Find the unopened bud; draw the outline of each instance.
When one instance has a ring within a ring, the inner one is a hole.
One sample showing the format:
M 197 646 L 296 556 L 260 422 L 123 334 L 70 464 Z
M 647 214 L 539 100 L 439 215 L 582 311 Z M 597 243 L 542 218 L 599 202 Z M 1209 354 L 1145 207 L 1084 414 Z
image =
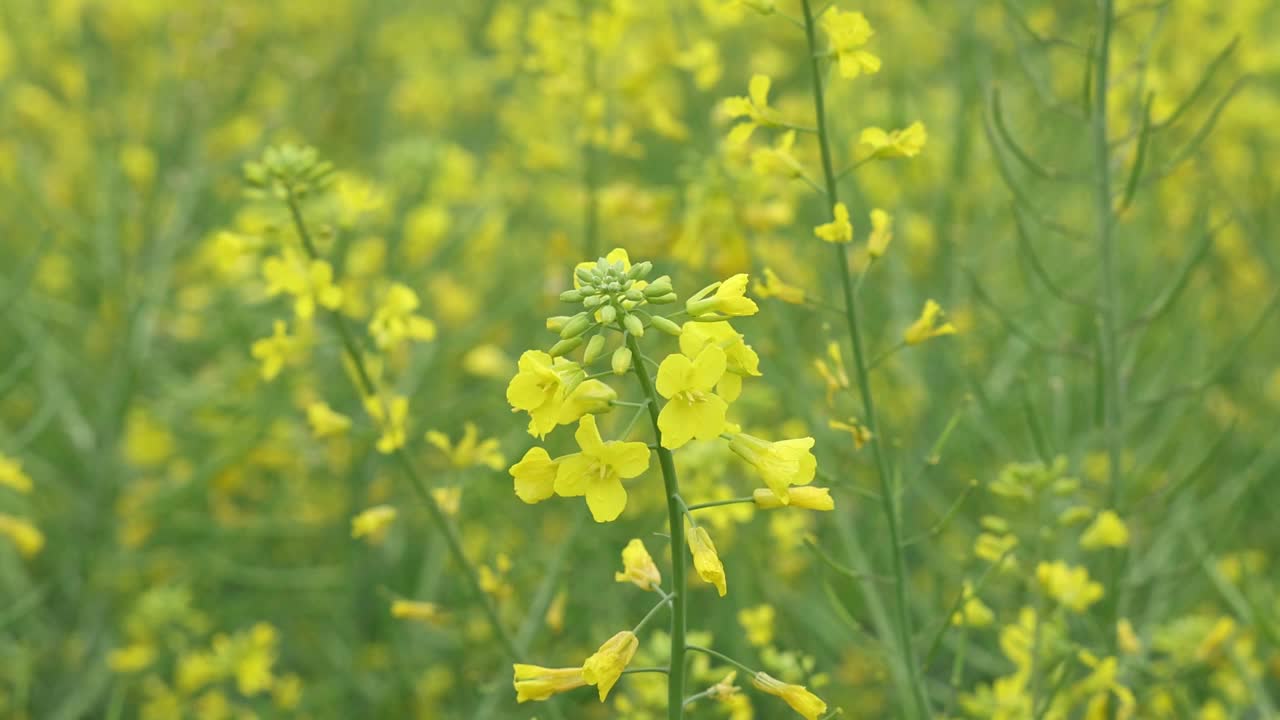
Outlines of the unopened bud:
M 676 302 L 678 300 L 678 296 L 673 292 L 663 295 L 649 298 L 649 302 L 653 304 L 668 304 Z
M 664 275 L 659 278 L 645 287 L 643 292 L 646 297 L 651 298 L 667 294 L 673 291 L 673 288 L 670 277 Z
M 645 329 L 643 323 L 639 317 L 633 314 L 628 313 L 623 318 L 623 325 L 630 334 L 636 337 L 642 337 Z
M 660 331 L 678 338 L 682 331 L 681 327 L 673 321 L 665 317 L 656 315 L 651 318 L 651 324 Z
M 604 295 L 594 295 L 586 298 L 583 302 L 584 307 L 589 310 L 594 310 L 609 300 L 608 296 Z
M 561 339 L 568 339 L 580 336 L 583 333 L 591 326 L 592 322 L 590 315 L 584 312 L 573 316 L 564 326 L 560 332 Z
M 593 268 L 587 267 L 583 267 L 575 270 L 575 277 L 584 285 L 594 284 L 594 282 L 598 277 Z
M 580 290 L 575 289 L 562 292 L 559 297 L 561 302 L 572 303 L 582 302 L 583 298 L 583 294 Z
M 559 333 L 571 319 L 571 316 L 554 316 L 546 319 L 546 328 L 550 331 Z
M 634 264 L 627 273 L 627 277 L 632 280 L 641 279 L 647 276 L 652 269 L 652 263 L 648 261 Z
M 605 342 L 605 336 L 598 334 L 589 339 L 584 352 L 583 361 L 586 365 L 595 361 L 601 354 L 604 348 Z
M 617 349 L 613 354 L 611 358 L 611 367 L 614 374 L 619 375 L 623 375 L 630 369 L 632 361 L 632 353 L 630 349 L 624 346 Z
M 611 325 L 617 320 L 617 310 L 615 306 L 611 305 L 606 305 L 599 310 L 601 322 L 607 325 Z
M 559 341 L 549 350 L 549 354 L 553 357 L 559 357 L 571 352 L 583 344 L 583 340 L 581 336 L 577 336 Z

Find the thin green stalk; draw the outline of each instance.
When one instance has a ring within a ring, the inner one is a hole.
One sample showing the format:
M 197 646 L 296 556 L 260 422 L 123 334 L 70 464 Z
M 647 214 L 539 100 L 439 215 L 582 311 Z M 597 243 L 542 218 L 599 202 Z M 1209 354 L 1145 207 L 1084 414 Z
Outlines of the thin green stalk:
M 729 656 L 709 648 L 695 645 L 689 645 L 686 649 L 697 651 L 730 664 L 743 671 L 749 676 L 755 676 L 757 671 Z
M 470 590 L 477 600 L 509 658 L 518 662 L 522 654 L 502 625 L 496 609 L 480 584 L 477 571 L 465 554 L 460 537 L 435 499 L 428 490 L 411 457 L 401 448 L 397 448 L 394 455 L 414 493 L 426 508 L 433 522 L 444 536 L 447 547 L 456 564 L 461 568 Z M 340 338 L 347 356 L 355 370 L 362 394 L 369 397 L 377 396 L 377 389 L 365 365 L 363 356 L 345 319 L 340 312 L 330 311 L 327 315 Z M 308 255 L 313 259 L 321 259 L 308 230 L 296 197 L 290 192 L 286 200 L 296 231 Z
M 684 713 L 685 669 L 686 595 L 687 591 L 686 568 L 686 543 L 684 523 L 684 505 L 679 493 L 679 486 L 671 451 L 661 445 L 661 432 L 658 426 L 659 407 L 657 391 L 648 371 L 642 362 L 632 362 L 632 368 L 646 397 L 654 434 L 657 453 L 662 472 L 667 500 L 672 573 L 670 651 L 668 690 L 668 720 L 682 720 Z M 627 333 L 625 342 L 635 358 L 643 357 L 635 337 Z
M 867 362 L 859 327 L 857 307 L 846 244 L 835 244 L 833 248 L 841 278 L 846 320 L 867 427 L 871 434 L 870 444 L 880 479 L 883 510 L 887 520 L 895 589 L 895 629 L 906 681 L 910 687 L 918 717 L 930 716 L 928 701 L 921 682 L 913 644 L 912 621 L 907 603 L 906 585 L 907 578 L 898 519 L 896 493 L 883 447 L 869 381 Z M 814 104 L 823 169 L 826 182 L 827 211 L 838 202 L 838 182 L 834 170 L 825 107 L 823 84 L 822 60 L 819 56 L 816 37 L 816 20 L 809 0 L 802 0 L 806 37 L 809 51 Z
M 1123 390 L 1120 368 L 1118 321 L 1119 312 L 1115 273 L 1112 198 L 1108 118 L 1110 42 L 1114 16 L 1113 0 L 1099 0 L 1100 38 L 1095 63 L 1094 98 L 1091 121 L 1095 171 L 1095 207 L 1102 301 L 1099 311 L 1102 376 L 1100 380 L 1103 402 L 1104 430 L 1107 446 L 1109 485 L 1109 506 L 1115 510 L 1120 499 L 1123 471 Z M 1107 634 L 1109 652 L 1115 654 L 1117 642 L 1115 630 L 1120 611 L 1120 579 L 1125 561 L 1124 549 L 1109 552 L 1108 567 Z
M 742 497 L 698 503 L 687 507 L 687 510 L 691 512 L 696 510 L 728 505 L 737 504 L 754 503 L 754 496 Z

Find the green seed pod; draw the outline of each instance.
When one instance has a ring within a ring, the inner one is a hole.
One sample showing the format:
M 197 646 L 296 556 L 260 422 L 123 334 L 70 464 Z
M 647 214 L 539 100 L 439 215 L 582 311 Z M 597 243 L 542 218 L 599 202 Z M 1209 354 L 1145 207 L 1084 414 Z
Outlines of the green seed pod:
M 665 317 L 656 315 L 651 318 L 651 325 L 660 331 L 676 337 L 680 337 L 682 331 L 680 326 L 673 321 Z
M 632 355 L 631 350 L 624 346 L 617 349 L 613 354 L 611 358 L 611 366 L 612 370 L 615 375 L 623 375 L 630 369 L 632 362 Z
M 606 305 L 600 309 L 600 316 L 602 324 L 611 325 L 616 321 L 617 315 L 617 309 L 612 305 Z
M 630 334 L 636 337 L 642 337 L 644 334 L 644 324 L 638 316 L 629 313 L 623 316 L 623 325 Z
M 605 343 L 605 336 L 598 334 L 589 339 L 584 352 L 583 361 L 586 365 L 595 361 L 602 354 Z
M 668 304 L 676 302 L 678 299 L 677 295 L 673 292 L 663 295 L 649 298 L 649 302 L 655 304 Z
M 558 357 L 566 354 L 574 350 L 583 344 L 583 340 L 581 336 L 560 340 L 549 350 L 549 354 L 553 357 Z
M 560 294 L 559 298 L 561 302 L 572 303 L 582 302 L 583 298 L 583 293 L 579 290 L 575 289 L 565 291 Z
M 628 279 L 634 280 L 646 277 L 652 269 L 652 263 L 648 261 L 635 264 L 631 267 L 627 274 Z
M 546 329 L 553 332 L 559 333 L 572 318 L 569 316 L 554 316 L 546 319 Z
M 564 326 L 560 332 L 561 339 L 568 339 L 577 337 L 581 335 L 591 326 L 592 322 L 590 315 L 584 312 L 573 316 Z

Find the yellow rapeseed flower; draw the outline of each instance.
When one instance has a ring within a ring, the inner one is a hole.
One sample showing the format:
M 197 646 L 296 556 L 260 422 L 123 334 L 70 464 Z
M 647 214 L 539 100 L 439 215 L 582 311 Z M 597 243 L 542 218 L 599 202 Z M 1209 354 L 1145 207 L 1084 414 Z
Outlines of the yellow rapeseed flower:
M 871 74 L 878 72 L 882 65 L 878 57 L 863 49 L 874 33 L 870 24 L 861 12 L 848 12 L 832 7 L 821 18 L 821 27 L 827 36 L 831 52 L 836 55 L 839 74 L 845 78 L 855 78 L 864 73 Z
M 728 141 L 731 145 L 739 146 L 745 143 L 758 127 L 776 127 L 775 110 L 768 105 L 768 97 L 771 86 L 771 78 L 762 74 L 755 74 L 749 82 L 748 97 L 731 97 L 726 99 L 723 106 L 726 113 L 730 118 L 747 118 L 744 122 L 738 124 L 729 132 Z
M 741 609 L 738 613 L 737 618 L 746 635 L 747 642 L 754 647 L 764 647 L 772 644 L 774 633 L 774 623 L 776 612 L 773 606 L 766 604 Z
M 786 506 L 819 511 L 830 511 L 835 509 L 834 501 L 830 496 L 829 488 L 811 486 L 787 487 L 785 494 L 785 501 L 781 498 L 770 488 L 758 488 L 753 491 L 753 500 L 756 507 L 763 509 L 774 509 Z
M 827 704 L 804 686 L 784 683 L 763 672 L 757 672 L 752 678 L 752 683 L 759 691 L 781 698 L 797 713 L 807 720 L 817 720 L 827 709 Z
M 0 536 L 7 537 L 14 545 L 22 556 L 28 558 L 33 557 L 41 551 L 45 543 L 45 538 L 42 532 L 33 524 L 27 520 L 11 515 L 0 513 Z
M 763 299 L 774 298 L 792 304 L 802 304 L 805 300 L 805 291 L 801 288 L 793 286 L 783 281 L 772 268 L 767 267 L 763 269 L 764 282 L 757 281 L 753 288 L 754 294 Z
M 507 400 L 515 410 L 528 412 L 530 416 L 529 433 L 541 439 L 559 424 L 576 422 L 583 414 L 607 411 L 617 392 L 598 380 L 584 380 L 585 374 L 577 364 L 564 358 L 553 358 L 545 352 L 532 350 L 524 352 L 518 361 L 518 372 L 509 383 L 506 393 Z
M 154 646 L 146 643 L 134 643 L 124 647 L 113 650 L 107 655 L 107 665 L 115 673 L 133 673 L 145 669 L 153 663 L 157 654 Z
M 586 684 L 597 686 L 600 700 L 604 701 L 626 667 L 635 655 L 639 645 L 636 635 L 630 631 L 621 631 L 608 640 L 592 655 L 585 660 L 582 667 L 581 675 Z
M 1048 596 L 1070 610 L 1078 613 L 1086 610 L 1103 596 L 1104 590 L 1102 585 L 1090 579 L 1086 568 L 1069 566 L 1059 560 L 1051 563 L 1041 563 L 1037 566 L 1036 577 L 1042 588 Z
M 416 292 L 401 283 L 393 283 L 386 291 L 381 302 L 369 322 L 369 332 L 378 348 L 384 350 L 395 348 L 408 341 L 430 341 L 436 337 L 436 326 L 432 321 L 416 313 L 420 303 Z
M 379 428 L 381 434 L 376 444 L 377 449 L 384 454 L 389 454 L 404 446 L 407 438 L 408 398 L 397 394 L 364 397 L 364 405 L 367 413 Z
M 621 480 L 639 476 L 649 467 L 650 451 L 646 444 L 639 442 L 603 441 L 599 433 L 594 416 L 588 415 L 581 419 L 575 437 L 582 452 L 560 457 L 553 487 L 556 493 L 564 497 L 584 496 L 594 519 L 598 522 L 608 522 L 617 518 L 625 507 L 628 496 Z
M 391 604 L 390 613 L 393 618 L 402 619 L 431 624 L 440 623 L 444 618 L 444 614 L 441 608 L 436 604 L 431 602 L 396 599 Z
M 1087 550 L 1095 550 L 1105 548 L 1121 548 L 1127 546 L 1129 541 L 1129 532 L 1127 526 L 1121 518 L 1112 510 L 1106 510 L 1098 514 L 1090 526 L 1086 528 L 1080 539 L 1081 547 Z
M 935 301 L 931 299 L 926 302 L 919 318 L 904 332 L 904 342 L 908 345 L 916 345 L 940 336 L 955 334 L 958 330 L 949 322 L 938 324 L 943 314 L 941 306 Z
M 880 258 L 884 255 L 893 237 L 892 228 L 892 217 L 882 209 L 876 208 L 871 211 L 870 216 L 871 230 L 867 243 L 868 256 L 873 260 Z
M 693 558 L 694 566 L 701 579 L 715 586 L 719 596 L 724 597 L 727 592 L 727 581 L 723 565 L 717 553 L 714 543 L 705 529 L 701 527 L 695 527 L 688 533 L 688 544 Z
M 681 353 L 692 359 L 697 357 L 707 346 L 716 345 L 726 353 L 726 371 L 716 386 L 716 392 L 727 402 L 733 402 L 740 395 L 743 376 L 760 376 L 758 356 L 752 347 L 745 343 L 745 338 L 726 321 L 718 322 L 705 322 L 689 321 L 682 326 L 679 342 Z
M 701 290 L 686 301 L 686 310 L 690 316 L 697 318 L 707 315 L 716 314 L 726 317 L 750 316 L 758 312 L 758 305 L 745 295 L 748 282 L 748 275 L 739 273 L 721 282 L 715 283 Z
M 657 589 L 661 582 L 661 574 L 654 561 L 641 539 L 631 539 L 622 552 L 623 572 L 615 572 L 615 582 L 629 582 L 646 591 Z
M 658 417 L 662 446 L 671 449 L 680 448 L 692 439 L 708 439 L 716 437 L 724 430 L 728 403 L 712 391 L 726 373 L 727 361 L 725 351 L 715 344 L 706 344 L 692 361 L 683 354 L 672 354 L 665 358 L 658 369 L 656 387 L 659 394 L 668 399 Z
M 810 453 L 815 441 L 812 437 L 807 437 L 771 442 L 743 433 L 732 433 L 730 441 L 730 450 L 757 469 L 765 483 L 783 505 L 789 504 L 790 498 L 788 487 L 792 485 L 805 485 L 812 481 L 816 473 L 816 458 Z
M 513 477 L 516 495 L 526 503 L 533 504 L 551 497 L 554 493 L 555 480 L 559 465 L 542 447 L 534 447 L 527 451 L 523 458 L 509 469 L 509 474 Z
M 252 344 L 251 355 L 261 363 L 261 375 L 264 380 L 269 381 L 277 377 L 286 364 L 291 364 L 297 361 L 301 353 L 302 347 L 301 341 L 295 336 L 289 335 L 286 321 L 277 319 L 273 324 L 273 334 L 269 337 L 257 340 Z
M 920 153 L 927 141 L 927 133 L 923 123 L 915 122 L 906 128 L 889 132 L 879 127 L 867 127 L 860 134 L 854 151 L 856 159 L 861 162 L 874 158 L 912 158 Z
M 320 438 L 343 434 L 350 428 L 351 421 L 348 417 L 335 411 L 324 402 L 317 401 L 307 405 L 307 419 L 314 435 Z
M 500 451 L 499 441 L 495 438 L 480 440 L 477 426 L 471 422 L 465 422 L 463 435 L 456 445 L 443 433 L 435 430 L 428 431 L 425 435 L 425 440 L 440 450 L 446 457 L 452 467 L 461 469 L 476 466 L 488 467 L 493 470 L 501 470 L 506 463 Z
M 394 507 L 387 505 L 379 505 L 363 510 L 351 520 L 352 529 L 351 536 L 355 539 L 364 539 L 373 544 L 378 544 L 383 541 L 391 525 L 397 517 L 397 511 Z
M 815 236 L 831 243 L 850 243 L 853 238 L 853 229 L 849 219 L 849 213 L 846 205 L 842 202 L 837 202 L 833 208 L 833 221 L 813 228 Z
M 581 667 L 565 668 L 547 668 L 526 664 L 513 664 L 514 676 L 513 684 L 516 691 L 518 704 L 530 701 L 543 701 L 556 694 L 566 692 L 586 685 Z
M 0 453 L 0 486 L 7 487 L 19 493 L 26 494 L 31 492 L 33 485 L 31 478 L 23 470 L 20 462 Z
M 286 294 L 294 297 L 294 311 L 298 318 L 305 319 L 312 317 L 317 306 L 336 311 L 341 305 L 343 297 L 342 289 L 333 283 L 333 267 L 322 259 L 307 260 L 299 251 L 286 248 L 280 256 L 266 258 L 263 262 L 262 269 L 268 296 Z

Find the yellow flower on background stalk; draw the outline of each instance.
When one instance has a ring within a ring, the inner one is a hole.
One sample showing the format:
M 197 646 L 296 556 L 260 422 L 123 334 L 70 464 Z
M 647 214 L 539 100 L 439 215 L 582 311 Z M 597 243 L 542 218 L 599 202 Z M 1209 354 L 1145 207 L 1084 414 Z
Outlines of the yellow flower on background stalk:
M 153 663 L 156 657 L 156 650 L 154 646 L 146 643 L 135 643 L 112 650 L 107 656 L 107 667 L 117 673 L 134 673 L 147 668 Z
M 881 67 L 881 60 L 871 53 L 862 49 L 875 32 L 862 12 L 844 11 L 833 7 L 826 11 L 820 22 L 821 27 L 827 36 L 831 52 L 836 55 L 839 74 L 844 78 L 855 78 L 864 73 L 871 74 L 878 72 Z
M 773 146 L 756 148 L 751 155 L 751 163 L 753 172 L 758 175 L 766 177 L 797 178 L 803 174 L 803 167 L 792 152 L 796 138 L 796 132 L 792 130 L 784 133 L 776 140 Z
M 792 304 L 802 304 L 805 300 L 805 291 L 801 288 L 790 285 L 783 281 L 772 268 L 767 267 L 763 269 L 764 282 L 757 281 L 753 288 L 754 294 L 763 299 L 774 298 Z
M 912 158 L 920 153 L 927 141 L 927 132 L 922 122 L 915 122 L 906 128 L 888 132 L 878 127 L 868 127 L 860 133 L 854 152 L 856 160 L 860 162 L 875 158 Z
M 1087 550 L 1095 550 L 1105 548 L 1119 548 L 1126 547 L 1129 542 L 1129 532 L 1127 526 L 1121 518 L 1113 510 L 1106 510 L 1098 514 L 1090 526 L 1086 528 L 1080 539 L 1081 547 Z
M 758 312 L 758 305 L 745 295 L 748 282 L 748 275 L 739 273 L 721 282 L 714 283 L 701 290 L 686 301 L 686 310 L 691 316 L 696 318 L 712 314 L 716 314 L 728 317 L 738 317 L 754 315 Z
M 750 79 L 747 98 L 739 96 L 727 98 L 723 105 L 726 114 L 731 118 L 746 118 L 746 120 L 734 126 L 728 136 L 728 142 L 734 146 L 742 146 L 751 136 L 757 127 L 773 127 L 777 125 L 775 117 L 776 111 L 768 105 L 768 97 L 772 81 L 767 75 L 757 74 Z
M 727 581 L 723 565 L 717 553 L 714 543 L 705 529 L 701 527 L 694 527 L 688 534 L 687 538 L 695 569 L 702 580 L 716 587 L 719 596 L 724 597 L 727 592 Z
M 463 436 L 455 446 L 444 433 L 434 430 L 428 431 L 425 435 L 425 440 L 443 453 L 454 468 L 467 468 L 475 466 L 483 466 L 495 470 L 501 470 L 506 463 L 500 451 L 499 441 L 495 438 L 480 440 L 477 426 L 471 422 L 465 422 Z
M 855 450 L 860 450 L 871 440 L 873 436 L 869 429 L 855 419 L 852 418 L 847 422 L 832 419 L 828 421 L 828 426 L 832 429 L 849 433 L 853 441 Z
M 514 674 L 513 686 L 517 693 L 517 703 L 523 703 L 529 701 L 543 701 L 556 694 L 567 692 L 586 685 L 581 667 L 551 669 L 527 664 L 513 664 Z
M 807 437 L 771 442 L 743 433 L 732 433 L 730 440 L 730 450 L 757 469 L 765 483 L 783 505 L 789 504 L 790 498 L 788 487 L 792 485 L 805 485 L 811 482 L 816 474 L 816 458 L 810 453 L 815 441 L 812 437 Z
M 876 208 L 871 211 L 870 215 L 871 231 L 867 243 L 868 256 L 873 260 L 878 259 L 884 255 L 893 237 L 892 228 L 892 217 L 882 209 Z
M 662 446 L 669 449 L 680 448 L 692 439 L 711 439 L 723 432 L 728 403 L 712 391 L 725 374 L 727 363 L 726 353 L 717 345 L 709 344 L 704 346 L 693 361 L 682 354 L 673 354 L 664 359 L 658 369 L 656 387 L 659 394 L 668 399 L 658 417 Z
M 404 446 L 407 438 L 408 398 L 397 394 L 366 396 L 363 401 L 367 413 L 379 428 L 381 434 L 376 444 L 377 449 L 384 454 L 389 454 Z
M 1078 613 L 1083 612 L 1104 596 L 1104 589 L 1101 584 L 1090 579 L 1086 568 L 1069 566 L 1059 560 L 1051 563 L 1041 563 L 1037 566 L 1036 575 L 1038 582 L 1048 596 L 1070 610 Z
M 302 344 L 299 338 L 288 334 L 287 323 L 283 320 L 276 320 L 273 324 L 273 334 L 269 337 L 256 340 L 251 347 L 251 355 L 261 363 L 261 375 L 264 380 L 270 381 L 277 377 L 286 364 L 291 364 L 297 361 L 302 352 Z
M 554 493 L 554 487 L 559 465 L 542 447 L 534 447 L 527 451 L 523 458 L 509 469 L 509 474 L 513 477 L 516 495 L 525 503 L 533 504 L 551 497 Z
M 343 434 L 350 428 L 351 422 L 350 418 L 333 410 L 326 403 L 318 401 L 309 404 L 306 411 L 308 423 L 314 435 L 319 438 L 328 437 Z
M 437 604 L 431 602 L 396 599 L 391 604 L 390 613 L 393 618 L 409 620 L 430 624 L 439 624 L 444 618 L 445 614 Z
M 977 628 L 989 626 L 994 620 L 994 613 L 975 593 L 972 583 L 965 581 L 962 588 L 962 602 L 961 607 L 951 618 L 952 625 L 964 625 Z
M 661 574 L 654 561 L 641 539 L 632 539 L 622 551 L 623 571 L 615 573 L 615 582 L 629 582 L 646 591 L 657 589 L 661 582 Z
M 415 291 L 400 283 L 393 283 L 385 292 L 381 302 L 369 322 L 369 331 L 377 347 L 382 350 L 394 348 L 408 341 L 432 341 L 436 336 L 436 326 L 432 321 L 415 313 L 420 305 L 420 301 Z
M 816 226 L 814 230 L 815 236 L 830 243 L 848 243 L 853 241 L 853 229 L 849 219 L 849 213 L 846 205 L 842 202 L 837 202 L 833 208 L 833 218 L 832 222 Z
M 739 624 L 745 632 L 748 643 L 755 647 L 764 647 L 769 645 L 773 642 L 776 611 L 771 605 L 762 604 L 754 607 L 743 608 L 739 611 L 737 617 Z
M 31 479 L 23 470 L 20 462 L 0 453 L 0 486 L 8 487 L 18 493 L 29 494 L 34 486 Z
M 262 271 L 267 284 L 266 289 L 267 295 L 271 297 L 281 294 L 287 294 L 294 297 L 294 311 L 298 318 L 305 319 L 313 317 L 317 305 L 333 311 L 341 306 L 343 295 L 341 288 L 333 284 L 333 268 L 327 261 L 317 259 L 308 261 L 303 255 L 295 250 L 286 248 L 280 256 L 266 258 L 263 262 Z
M 955 334 L 957 330 L 950 322 L 939 324 L 943 314 L 942 308 L 935 300 L 927 300 L 919 318 L 904 332 L 904 342 L 908 345 L 917 345 L 936 337 Z
M 830 496 L 829 488 L 809 486 L 787 487 L 784 501 L 771 488 L 758 488 L 753 491 L 753 500 L 756 507 L 763 509 L 774 509 L 782 507 L 790 507 L 820 511 L 834 511 L 834 501 Z
M 378 544 L 383 541 L 390 527 L 394 522 L 398 514 L 396 508 L 388 505 L 379 505 L 363 510 L 351 520 L 352 529 L 351 536 L 355 539 L 364 539 L 373 544 Z
M 45 545 L 45 538 L 43 534 L 34 524 L 22 518 L 8 514 L 0 513 L 0 537 L 7 537 L 23 557 L 30 558 L 39 553 Z
M 707 322 L 689 321 L 682 326 L 679 342 L 681 353 L 691 359 L 696 358 L 708 346 L 717 346 L 725 352 L 726 362 L 726 371 L 716 386 L 716 392 L 727 402 L 734 402 L 740 395 L 743 376 L 760 376 L 758 356 L 752 347 L 745 343 L 745 338 L 726 321 L 718 322 Z
M 555 493 L 564 497 L 585 496 L 587 504 L 596 522 L 608 522 L 617 518 L 625 507 L 628 496 L 621 480 L 633 478 L 643 473 L 649 467 L 650 451 L 647 445 L 639 442 L 603 441 L 599 433 L 594 416 L 588 415 L 581 419 L 575 437 L 582 452 L 559 458 L 554 485 Z
M 827 709 L 827 704 L 817 696 L 803 686 L 784 683 L 763 672 L 757 672 L 752 678 L 752 685 L 762 692 L 781 698 L 785 702 L 797 713 L 807 720 L 817 720 Z
M 533 350 L 524 352 L 518 362 L 518 372 L 509 383 L 506 393 L 507 400 L 515 410 L 528 412 L 530 416 L 528 433 L 542 439 L 559 424 L 568 424 L 576 421 L 585 414 L 608 411 L 618 394 L 612 388 L 598 380 L 584 380 L 585 372 L 575 363 L 563 358 L 553 358 L 545 352 Z
M 581 674 L 586 684 L 597 686 L 600 702 L 605 701 L 609 693 L 635 654 L 639 646 L 638 637 L 631 631 L 621 631 L 608 640 L 592 655 L 584 661 Z

